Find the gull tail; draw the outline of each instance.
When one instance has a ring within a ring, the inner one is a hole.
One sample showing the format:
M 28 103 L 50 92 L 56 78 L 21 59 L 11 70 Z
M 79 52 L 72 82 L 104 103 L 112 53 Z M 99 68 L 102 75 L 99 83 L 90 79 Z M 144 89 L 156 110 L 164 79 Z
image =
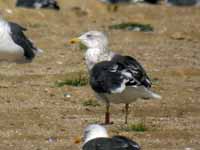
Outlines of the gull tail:
M 43 50 L 42 49 L 36 48 L 34 47 L 33 51 L 35 55 L 36 56 L 40 56 L 43 52 Z
M 42 49 L 37 48 L 37 54 L 40 54 L 44 52 Z
M 146 94 L 145 94 L 144 98 L 148 98 L 147 99 L 149 98 L 156 99 L 162 99 L 162 97 L 158 94 L 153 92 L 146 88 L 145 89 L 146 93 L 145 91 Z
M 34 41 L 29 38 L 28 40 L 29 40 L 32 47 L 32 49 L 35 55 L 39 55 L 44 52 L 43 51 L 43 50 L 39 48 L 36 47 L 34 43 Z
M 149 91 L 151 94 L 151 98 L 158 99 L 162 99 L 162 97 L 158 94 L 155 93 L 151 91 Z

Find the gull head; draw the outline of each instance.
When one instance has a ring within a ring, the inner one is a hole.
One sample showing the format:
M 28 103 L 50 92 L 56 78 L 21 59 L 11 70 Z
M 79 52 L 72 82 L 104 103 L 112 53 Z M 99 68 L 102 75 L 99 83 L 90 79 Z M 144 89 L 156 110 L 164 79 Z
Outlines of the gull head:
M 84 143 L 85 143 L 93 139 L 98 138 L 104 137 L 108 137 L 108 134 L 106 130 L 103 126 L 97 124 L 93 124 L 88 126 L 87 126 L 84 131 Z
M 104 33 L 97 31 L 91 31 L 87 32 L 81 35 L 80 37 L 71 39 L 70 42 L 72 44 L 80 42 L 81 43 L 87 47 L 88 48 L 106 48 L 108 43 L 108 40 Z

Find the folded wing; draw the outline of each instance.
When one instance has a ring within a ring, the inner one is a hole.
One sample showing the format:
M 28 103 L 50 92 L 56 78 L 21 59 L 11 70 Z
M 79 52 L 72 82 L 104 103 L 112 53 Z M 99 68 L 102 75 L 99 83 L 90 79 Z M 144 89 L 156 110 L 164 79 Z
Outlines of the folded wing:
M 151 82 L 145 71 L 141 65 L 133 58 L 129 56 L 127 56 L 115 55 L 111 61 L 104 61 L 99 63 L 95 65 L 91 71 L 91 74 L 90 83 L 92 87 L 96 92 L 101 93 L 121 93 L 126 87 L 127 86 L 143 86 L 147 88 L 151 88 Z

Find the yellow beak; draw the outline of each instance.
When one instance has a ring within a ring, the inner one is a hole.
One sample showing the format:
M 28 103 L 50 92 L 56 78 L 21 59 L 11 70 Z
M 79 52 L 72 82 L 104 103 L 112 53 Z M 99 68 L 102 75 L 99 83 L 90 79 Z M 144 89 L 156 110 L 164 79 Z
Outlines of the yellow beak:
M 74 38 L 70 40 L 69 43 L 71 44 L 80 43 L 81 42 L 79 38 Z

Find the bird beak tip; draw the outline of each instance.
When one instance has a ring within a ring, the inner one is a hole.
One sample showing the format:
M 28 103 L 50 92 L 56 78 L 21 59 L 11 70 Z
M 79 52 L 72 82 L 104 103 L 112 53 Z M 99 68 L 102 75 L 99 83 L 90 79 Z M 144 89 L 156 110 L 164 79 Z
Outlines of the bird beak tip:
M 70 40 L 69 43 L 71 44 L 80 43 L 80 39 L 78 38 L 74 38 Z

